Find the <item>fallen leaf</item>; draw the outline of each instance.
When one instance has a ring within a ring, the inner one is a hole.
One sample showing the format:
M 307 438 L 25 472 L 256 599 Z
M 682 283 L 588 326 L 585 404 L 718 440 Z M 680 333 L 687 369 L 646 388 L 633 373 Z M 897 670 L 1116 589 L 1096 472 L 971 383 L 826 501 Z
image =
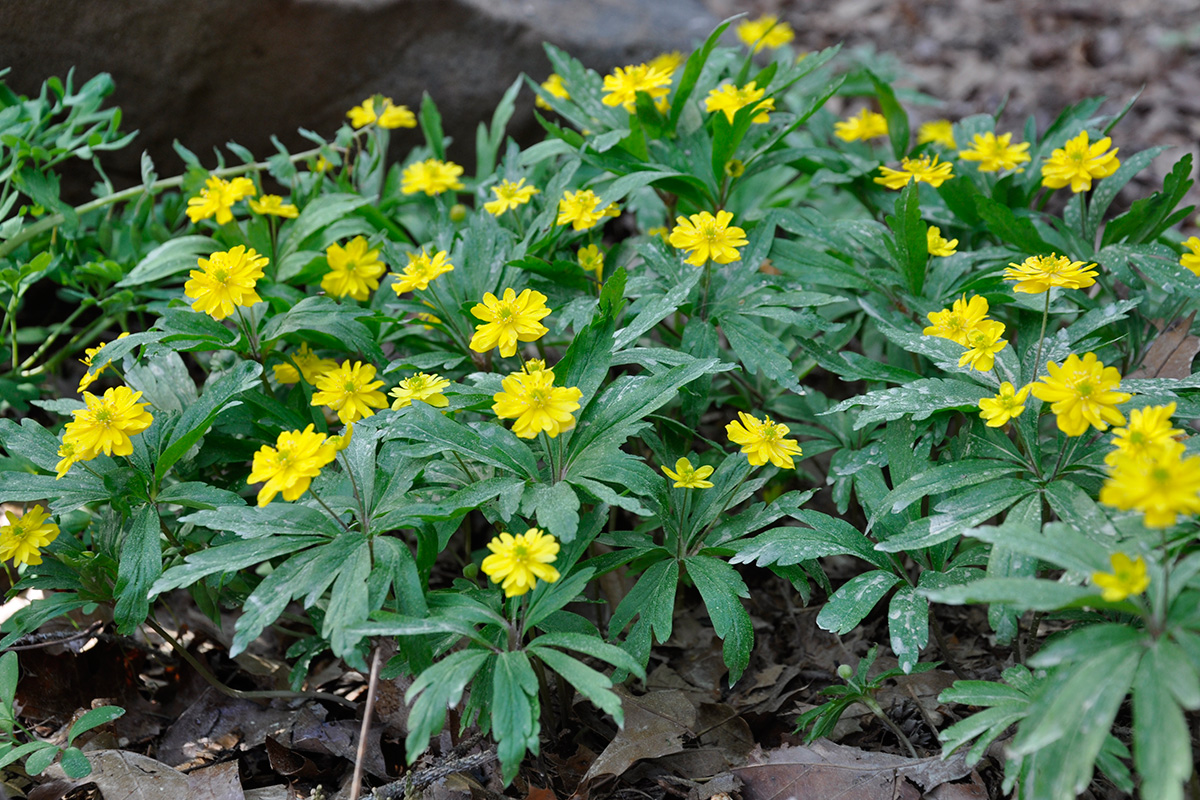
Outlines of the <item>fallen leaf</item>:
M 296 725 L 292 731 L 291 747 L 296 750 L 334 755 L 354 763 L 357 756 L 358 740 L 361 723 L 355 720 L 344 719 L 325 722 L 314 725 Z M 372 726 L 368 734 L 363 766 L 366 771 L 377 778 L 385 779 L 389 777 L 387 767 L 381 748 L 382 727 Z
M 268 736 L 265 743 L 269 763 L 272 769 L 278 774 L 288 778 L 301 777 L 314 777 L 321 772 L 310 759 L 285 746 L 272 737 Z
M 653 692 L 637 698 L 618 689 L 622 696 L 625 724 L 589 769 L 580 786 L 586 785 L 590 779 L 607 774 L 619 776 L 638 760 L 658 757 L 683 751 L 683 736 L 690 734 L 696 719 L 696 708 L 683 692 L 676 690 Z
M 1125 377 L 1130 378 L 1170 378 L 1181 379 L 1190 377 L 1192 373 L 1192 362 L 1200 349 L 1200 338 L 1190 334 L 1191 327 L 1196 314 L 1195 310 L 1187 318 L 1174 321 L 1161 330 L 1158 336 L 1150 346 L 1140 368 Z
M 752 754 L 750 764 L 730 771 L 744 782 L 743 800 L 827 800 L 834 797 L 852 797 L 856 800 L 916 800 L 935 787 L 971 773 L 961 754 L 945 761 L 937 757 L 914 759 L 878 752 L 870 752 L 819 740 L 811 746 L 784 747 L 768 752 L 756 760 Z
M 168 765 L 137 753 L 115 750 L 101 750 L 84 753 L 93 768 L 85 780 L 96 785 L 106 798 L 119 798 L 123 800 L 158 800 L 189 797 L 189 778 Z M 62 779 L 66 777 L 60 765 L 54 764 L 43 773 L 54 779 Z
M 264 787 L 245 791 L 245 800 L 299 800 L 302 796 L 290 790 L 287 786 L 279 785 Z
M 928 800 L 986 800 L 989 796 L 987 788 L 978 772 L 973 770 L 970 774 L 969 779 L 965 781 L 953 781 L 941 784 L 933 789 L 927 796 Z
M 241 786 L 238 762 L 234 760 L 196 770 L 187 775 L 189 800 L 246 800 Z
M 280 738 L 293 726 L 305 719 L 324 720 L 325 709 L 317 703 L 310 703 L 298 708 L 286 708 L 275 704 L 265 707 L 248 700 L 228 697 L 209 688 L 166 731 L 157 752 L 163 763 L 179 766 L 205 753 L 222 753 L 237 747 L 247 749 L 264 744 L 268 735 Z

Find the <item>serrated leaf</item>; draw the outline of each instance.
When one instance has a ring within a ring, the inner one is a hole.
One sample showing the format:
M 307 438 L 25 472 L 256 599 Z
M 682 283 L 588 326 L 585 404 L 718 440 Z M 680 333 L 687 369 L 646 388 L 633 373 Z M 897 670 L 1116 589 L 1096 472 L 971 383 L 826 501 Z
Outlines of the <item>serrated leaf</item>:
M 191 235 L 171 239 L 153 249 L 121 280 L 115 284 L 116 288 L 123 288 L 151 283 L 198 267 L 198 259 L 223 249 L 220 244 L 208 236 Z
M 492 678 L 490 711 L 492 735 L 496 738 L 504 785 L 510 783 L 515 776 L 527 750 L 537 754 L 539 745 L 538 738 L 540 728 L 537 697 L 538 681 L 527 655 L 522 651 L 502 652 L 495 657 L 495 665 Z
M 440 732 L 444 726 L 447 708 L 458 705 L 467 684 L 492 656 L 487 652 L 479 650 L 461 650 L 450 654 L 421 673 L 405 693 L 405 698 L 411 705 L 408 723 L 409 728 L 405 743 L 405 751 L 409 763 L 413 763 L 428 745 L 430 737 Z
M 156 508 L 152 505 L 145 505 L 138 510 L 126 529 L 124 539 L 121 543 L 117 579 L 113 590 L 117 600 L 114 610 L 114 618 L 121 634 L 131 634 L 146 618 L 149 612 L 149 596 L 151 588 L 162 572 L 162 558 L 160 520 Z
M 932 601 L 945 604 L 960 605 L 971 603 L 1003 603 L 1022 610 L 1051 611 L 1080 606 L 1087 599 L 1097 597 L 1093 590 L 1083 587 L 1030 578 L 985 578 L 966 585 L 951 586 L 937 589 L 919 589 Z
M 238 395 L 255 385 L 262 371 L 261 365 L 248 361 L 242 361 L 206 387 L 199 400 L 187 407 L 175 426 L 155 468 L 155 479 L 160 480 L 172 466 L 176 463 L 206 434 L 220 412 L 230 405 Z
M 915 421 L 926 419 L 938 412 L 950 409 L 977 410 L 979 398 L 988 396 L 988 390 L 977 385 L 953 379 L 931 378 L 920 380 L 907 385 L 871 392 L 851 398 L 822 413 L 826 415 L 856 410 L 854 430 L 859 430 L 875 423 L 893 421 L 910 413 Z
M 360 353 L 369 363 L 381 364 L 387 361 L 373 332 L 361 322 L 361 318 L 373 316 L 375 312 L 355 306 L 341 304 L 326 296 L 313 296 L 305 298 L 283 314 L 274 317 L 265 325 L 262 335 L 263 342 L 269 342 L 287 334 L 302 331 L 317 332 L 331 337 L 344 346 L 347 351 Z
M 578 531 L 580 502 L 574 491 L 567 482 L 561 481 L 548 486 L 540 485 L 527 488 L 522 502 L 526 514 L 535 513 L 538 525 L 565 543 L 573 541 Z
M 1142 660 L 1133 682 L 1133 751 L 1136 768 L 1141 779 L 1140 792 L 1142 797 L 1160 800 L 1182 800 L 1184 796 L 1183 785 L 1192 775 L 1194 763 L 1188 726 L 1183 712 L 1173 697 L 1169 687 L 1176 679 L 1174 675 L 1156 670 L 1154 659 L 1147 657 Z
M 527 649 L 530 654 L 543 662 L 601 710 L 613 716 L 618 726 L 623 728 L 624 718 L 620 697 L 612 690 L 613 683 L 606 676 L 570 656 L 555 650 L 530 645 Z

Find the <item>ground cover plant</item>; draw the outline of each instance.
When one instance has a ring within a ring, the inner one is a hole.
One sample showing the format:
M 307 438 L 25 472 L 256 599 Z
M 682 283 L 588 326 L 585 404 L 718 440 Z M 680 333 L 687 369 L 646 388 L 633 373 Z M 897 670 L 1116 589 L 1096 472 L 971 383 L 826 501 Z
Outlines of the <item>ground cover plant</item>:
M 494 741 L 503 786 L 574 724 L 576 692 L 619 725 L 682 613 L 701 616 L 720 640 L 725 692 L 740 686 L 760 635 L 744 601 L 769 580 L 813 610 L 819 627 L 844 636 L 869 627 L 882 641 L 822 686 L 826 701 L 789 720 L 806 743 L 831 735 L 854 702 L 866 706 L 914 761 L 918 749 L 876 698 L 890 679 L 943 667 L 962 678 L 940 695 L 953 717 L 927 751 L 970 769 L 990 752 L 1003 764 L 997 792 L 1027 798 L 1073 798 L 1098 782 L 1149 798 L 1181 797 L 1193 774 L 1194 713 L 1200 706 L 1200 461 L 1189 423 L 1200 415 L 1193 323 L 1200 286 L 1200 238 L 1180 234 L 1193 165 L 1182 157 L 1157 193 L 1117 203 L 1122 190 L 1161 151 L 1125 152 L 1116 128 L 1125 110 L 1097 98 L 1066 109 L 1046 130 L 996 131 L 994 113 L 910 126 L 908 110 L 930 99 L 892 88 L 892 77 L 830 50 L 796 54 L 786 26 L 770 19 L 724 22 L 698 50 L 597 74 L 549 45 L 550 78 L 517 80 L 476 138 L 474 176 L 450 159 L 436 104 L 367 97 L 330 140 L 308 131 L 313 149 L 260 159 L 235 144 L 213 164 L 179 146 L 186 172 L 163 180 L 145 159 L 141 186 L 115 191 L 98 154 L 128 144 L 103 76 L 79 86 L 51 79 L 36 99 L 0 91 L 0 285 L 7 358 L 0 379 L 0 501 L 10 505 L 0 544 L 16 593 L 44 593 L 5 622 L 0 648 L 28 643 L 47 622 L 101 611 L 121 636 L 149 630 L 186 655 L 167 617 L 179 591 L 214 620 L 236 610 L 229 655 L 243 654 L 267 631 L 287 635 L 291 691 L 307 688 L 312 664 L 329 654 L 364 672 L 384 640 L 396 643 L 383 677 L 410 676 L 403 759 L 413 764 L 448 727 Z M 111 705 L 82 715 L 57 743 L 35 735 L 14 708 L 19 655 L 0 657 L 2 764 L 83 777 L 92 768 L 74 738 L 117 717 Z M 1005 655 L 984 675 L 964 669 L 940 620 L 965 604 Z M 523 149 L 504 135 L 518 92 L 536 92 L 546 139 Z M 61 199 L 55 167 L 69 160 L 91 162 L 99 178 L 95 200 L 74 208 Z M 42 292 L 71 307 L 61 320 L 29 325 L 29 299 Z M 425 141 L 396 163 L 388 158 L 393 131 L 419 128 Z

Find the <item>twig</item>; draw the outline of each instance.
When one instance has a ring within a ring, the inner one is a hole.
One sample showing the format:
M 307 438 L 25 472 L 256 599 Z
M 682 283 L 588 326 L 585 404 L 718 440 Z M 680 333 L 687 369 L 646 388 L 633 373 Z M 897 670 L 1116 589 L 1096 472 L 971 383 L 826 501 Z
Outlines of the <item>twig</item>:
M 197 671 L 204 680 L 220 692 L 230 697 L 242 699 L 303 698 L 333 702 L 352 708 L 357 709 L 357 705 L 353 702 L 337 695 L 323 692 L 296 692 L 285 690 L 262 690 L 246 691 L 234 689 L 223 683 L 152 618 L 147 618 L 146 624 L 162 637 L 183 659 Z
M 480 742 L 482 737 L 475 735 L 464 741 L 441 763 L 424 769 L 409 773 L 402 779 L 377 788 L 372 796 L 373 800 L 399 800 L 453 774 L 473 770 L 491 763 L 497 759 L 497 753 L 493 747 L 482 752 L 468 755 L 457 755 L 473 747 Z
M 381 650 L 377 647 L 374 652 L 370 669 L 367 695 L 356 754 L 355 767 L 353 775 L 350 800 L 358 800 L 362 781 L 367 744 L 379 675 Z
M 18 639 L 18 643 L 4 649 L 4 651 L 21 651 L 38 649 L 81 639 L 97 639 L 101 637 L 96 633 L 103 627 L 103 622 L 96 622 L 83 631 L 63 631 L 29 634 Z

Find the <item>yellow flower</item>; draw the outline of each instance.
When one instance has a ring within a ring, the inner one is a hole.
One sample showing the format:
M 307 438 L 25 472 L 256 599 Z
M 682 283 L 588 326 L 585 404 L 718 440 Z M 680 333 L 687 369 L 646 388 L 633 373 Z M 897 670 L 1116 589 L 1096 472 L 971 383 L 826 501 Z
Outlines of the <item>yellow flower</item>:
M 1079 436 L 1086 432 L 1090 425 L 1101 431 L 1107 430 L 1108 424 L 1123 425 L 1126 418 L 1114 407 L 1131 399 L 1131 394 L 1118 391 L 1121 377 L 1116 367 L 1106 367 L 1089 351 L 1082 360 L 1075 354 L 1070 354 L 1061 366 L 1052 362 L 1047 364 L 1048 375 L 1030 386 L 1032 394 L 1039 399 L 1052 404 L 1051 409 L 1056 416 L 1059 429 L 1069 436 Z
M 992 320 L 985 320 L 967 333 L 968 350 L 961 355 L 958 363 L 960 367 L 968 365 L 977 370 L 986 372 L 993 368 L 995 355 L 1007 345 L 1007 341 L 1000 338 L 1005 329 L 1003 323 Z
M 927 155 L 921 155 L 918 159 L 906 158 L 902 160 L 901 169 L 897 170 L 884 166 L 879 167 L 882 175 L 873 181 L 890 189 L 902 189 L 911 180 L 916 183 L 925 182 L 936 188 L 952 177 L 952 164 L 948 162 L 940 163 L 936 154 L 932 159 Z
M 376 122 L 383 128 L 393 129 L 403 127 L 416 127 L 416 117 L 406 105 L 395 106 L 391 98 L 383 97 L 381 103 L 382 110 L 377 114 L 375 107 L 375 97 L 369 97 L 361 105 L 351 109 L 347 113 L 353 127 L 357 129 Z
M 1068 141 L 1062 149 L 1055 149 L 1042 167 L 1043 187 L 1055 189 L 1069 185 L 1074 193 L 1090 190 L 1093 178 L 1102 178 L 1113 174 L 1120 167 L 1120 161 L 1116 158 L 1117 148 L 1107 151 L 1111 143 L 1111 137 L 1105 137 L 1090 146 L 1088 131 L 1082 131 L 1078 136 Z
M 1143 524 L 1149 528 L 1169 527 L 1175 524 L 1179 514 L 1194 515 L 1200 512 L 1200 456 L 1184 457 L 1184 445 L 1171 440 L 1166 444 L 1155 448 L 1142 455 L 1126 454 L 1120 452 L 1099 494 L 1099 502 L 1124 510 L 1136 510 L 1144 513 Z
M 517 342 L 532 342 L 549 332 L 539 321 L 552 312 L 545 304 L 546 296 L 534 290 L 525 289 L 518 296 L 512 288 L 506 288 L 501 299 L 489 292 L 485 294 L 482 301 L 471 309 L 471 314 L 485 323 L 478 325 L 469 345 L 472 350 L 482 353 L 498 346 L 501 357 L 512 357 L 516 352 Z
M 311 171 L 319 174 L 324 173 L 333 168 L 333 165 L 324 154 L 320 154 L 310 167 Z
M 564 192 L 564 197 L 559 201 L 556 225 L 564 225 L 570 223 L 575 231 L 587 230 L 606 217 L 616 217 L 620 213 L 615 203 L 610 204 L 602 210 L 599 209 L 600 197 L 591 190 L 587 189 L 574 192 Z
M 575 387 L 553 387 L 554 371 L 544 369 L 533 373 L 520 372 L 512 374 L 502 380 L 502 391 L 494 395 L 493 412 L 501 419 L 515 419 L 512 430 L 519 438 L 534 438 L 543 431 L 550 439 L 573 428 L 576 422 L 572 412 L 579 410 L 582 391 Z
M 1164 406 L 1149 406 L 1131 411 L 1127 427 L 1115 427 L 1112 432 L 1114 436 L 1112 444 L 1115 449 L 1106 456 L 1105 463 L 1114 467 L 1120 460 L 1126 458 L 1143 458 L 1151 456 L 1161 448 L 1173 446 L 1176 442 L 1176 437 L 1183 436 L 1183 430 L 1171 426 L 1171 418 L 1177 409 L 1174 402 Z
M 752 48 L 752 52 L 757 52 L 764 47 L 775 49 L 791 42 L 794 38 L 794 32 L 788 23 L 779 21 L 775 15 L 765 15 L 755 20 L 748 20 L 739 24 L 735 30 L 737 36 L 745 45 Z
M 198 195 L 188 199 L 186 214 L 193 223 L 215 216 L 217 224 L 222 225 L 232 220 L 231 206 L 247 196 L 253 197 L 257 191 L 253 181 L 244 177 L 238 177 L 229 182 L 217 176 L 210 176 Z
M 71 467 L 81 459 L 79 455 L 76 451 L 76 447 L 72 442 L 62 441 L 56 455 L 61 457 L 55 468 L 56 470 L 56 480 L 60 479 L 66 475 Z
M 497 198 L 484 204 L 485 210 L 495 216 L 499 216 L 509 209 L 515 209 L 519 206 L 528 203 L 533 195 L 538 194 L 539 190 L 532 186 L 524 186 L 525 179 L 521 178 L 517 181 L 504 180 L 501 184 L 492 187 L 492 192 Z
M 131 436 L 147 429 L 153 423 L 153 417 L 146 409 L 149 403 L 138 403 L 142 393 L 136 392 L 125 386 L 108 388 L 100 398 L 86 391 L 83 396 L 86 407 L 73 412 L 73 420 L 65 426 L 63 442 L 72 446 L 72 456 L 75 461 L 91 460 L 101 452 L 107 455 L 130 455 L 133 451 Z
M 314 425 L 310 424 L 303 431 L 295 430 L 279 433 L 275 447 L 265 445 L 254 454 L 251 472 L 247 480 L 247 484 L 264 483 L 257 496 L 257 506 L 266 506 L 280 492 L 287 501 L 295 501 L 308 490 L 312 480 L 320 474 L 320 469 L 336 459 L 337 445 L 324 434 L 314 432 Z M 349 433 L 342 437 L 348 440 Z
M 648 66 L 652 69 L 665 74 L 672 75 L 681 66 L 685 63 L 685 58 L 681 52 L 677 51 L 673 51 L 668 53 L 663 53 L 657 56 L 648 62 Z
M 1011 263 L 1004 271 L 1004 280 L 1017 281 L 1013 291 L 1033 294 L 1045 292 L 1055 286 L 1073 289 L 1085 288 L 1094 284 L 1097 272 L 1093 269 L 1097 264 L 1085 264 L 1081 261 L 1072 262 L 1069 258 L 1052 253 L 1048 256 L 1031 256 L 1020 264 Z
M 442 324 L 442 320 L 434 315 L 422 312 L 415 313 L 415 319 L 425 323 L 423 326 L 425 330 L 433 330 L 433 325 Z
M 979 162 L 978 168 L 980 172 L 992 172 L 1016 168 L 1020 164 L 1028 162 L 1030 158 L 1028 151 L 1030 144 L 1026 142 L 1011 144 L 1012 133 L 1006 133 L 998 137 L 991 132 L 975 134 L 973 138 L 973 146 L 958 153 L 960 159 Z
M 525 361 L 522 367 L 522 371 L 530 375 L 545 371 L 546 371 L 547 367 L 545 360 L 538 358 L 533 358 Z
M 836 136 L 846 142 L 865 140 L 888 134 L 886 118 L 882 115 L 863 107 L 858 114 L 838 122 L 834 126 Z
M 413 194 L 420 191 L 429 196 L 440 194 L 448 190 L 460 190 L 465 188 L 458 178 L 463 172 L 463 168 L 453 162 L 444 162 L 433 158 L 420 162 L 415 162 L 404 169 L 402 174 L 401 191 L 405 194 Z
M 745 232 L 742 228 L 729 225 L 733 218 L 732 212 L 720 210 L 715 217 L 706 210 L 686 217 L 677 217 L 677 225 L 670 234 L 669 243 L 677 249 L 690 251 L 686 262 L 695 266 L 703 266 L 709 259 L 721 265 L 742 259 L 738 247 L 746 245 Z
M 669 230 L 664 226 L 657 226 L 646 229 L 646 234 L 647 236 L 660 238 L 664 243 L 669 243 Z
M 597 245 L 593 244 L 579 249 L 577 255 L 580 265 L 583 270 L 594 274 L 598 283 L 602 280 L 604 265 L 604 255 Z
M 701 489 L 712 488 L 714 484 L 706 479 L 713 473 L 714 468 L 706 465 L 694 468 L 689 459 L 684 457 L 677 460 L 674 472 L 664 466 L 659 467 L 667 477 L 675 481 L 672 487 L 677 488 L 693 489 L 697 488 Z
M 293 204 L 284 204 L 282 196 L 271 194 L 264 194 L 259 201 L 252 199 L 247 203 L 253 212 L 262 216 L 272 215 L 287 218 L 296 218 L 299 214 L 299 208 Z
M 950 256 L 956 253 L 956 247 L 959 241 L 958 239 L 948 240 L 942 237 L 940 228 L 936 226 L 930 226 L 927 230 L 927 248 L 929 255 L 933 256 L 944 257 Z
M 741 446 L 741 452 L 748 454 L 748 462 L 753 466 L 760 466 L 769 461 L 779 468 L 794 469 L 793 456 L 802 456 L 802 450 L 798 443 L 793 440 L 784 438 L 790 431 L 787 425 L 773 422 L 768 416 L 761 421 L 744 412 L 738 412 L 740 422 L 733 421 L 727 424 L 726 431 L 730 441 Z
M 329 246 L 325 252 L 330 270 L 322 279 L 321 287 L 328 295 L 339 298 L 348 295 L 356 300 L 363 301 L 368 300 L 370 291 L 379 288 L 379 279 L 386 270 L 386 264 L 379 260 L 379 250 L 369 248 L 366 238 L 360 235 L 351 240 L 344 248 L 336 243 Z
M 556 73 L 551 73 L 545 81 L 540 84 L 541 88 L 548 94 L 557 99 L 565 100 L 570 99 L 569 93 L 565 86 L 562 76 Z M 536 106 L 550 111 L 553 108 L 539 95 L 535 101 Z
M 993 398 L 983 398 L 979 399 L 980 415 L 988 427 L 1000 427 L 1019 416 L 1024 410 L 1027 397 L 1031 388 L 1027 385 L 1016 391 L 1012 383 L 1006 381 L 1001 383 L 999 393 Z
M 667 95 L 672 82 L 672 74 L 652 68 L 648 63 L 617 68 L 609 75 L 604 78 L 603 87 L 605 94 L 601 102 L 612 107 L 621 106 L 628 112 L 632 113 L 636 106 L 636 93 L 641 92 L 648 94 L 652 100 L 657 100 Z
M 739 88 L 731 84 L 725 84 L 711 90 L 705 100 L 705 107 L 708 112 L 722 111 L 728 120 L 731 124 L 738 110 L 761 100 L 766 90 L 756 87 L 756 81 L 750 81 L 746 86 Z M 751 120 L 755 123 L 765 123 L 769 121 L 768 112 L 774 109 L 774 98 L 758 103 L 755 109 L 757 113 Z
M 436 408 L 443 408 L 449 406 L 449 401 L 443 394 L 444 389 L 452 384 L 449 380 L 435 374 L 418 373 L 401 381 L 397 387 L 390 391 L 390 396 L 396 398 L 391 407 L 396 410 L 410 406 L 413 400 L 418 400 Z
M 48 521 L 49 515 L 40 503 L 20 517 L 12 511 L 6 511 L 9 524 L 0 527 L 0 561 L 13 560 L 14 565 L 23 564 L 40 565 L 42 561 L 40 550 L 56 539 L 60 532 L 58 525 Z
M 1113 553 L 1110 558 L 1113 573 L 1094 572 L 1092 576 L 1092 583 L 1102 589 L 1102 597 L 1106 602 L 1119 602 L 1132 595 L 1140 594 L 1148 587 L 1150 582 L 1144 560 L 1139 556 L 1133 560 L 1122 553 Z
M 198 258 L 199 269 L 190 271 L 190 279 L 185 284 L 185 296 L 193 300 L 192 308 L 207 314 L 217 320 L 222 320 L 233 314 L 236 307 L 248 307 L 262 301 L 255 289 L 257 280 L 264 275 L 263 268 L 270 259 L 240 244 L 226 252 L 214 252 L 208 259 Z
M 94 347 L 85 349 L 85 357 L 79 360 L 88 370 L 81 379 L 77 388 L 77 392 L 82 392 L 88 388 L 93 383 L 109 364 L 111 362 L 107 362 L 96 369 L 92 370 L 94 357 L 107 345 L 102 341 Z M 130 332 L 123 332 L 116 338 L 119 340 L 129 336 Z
M 293 384 L 299 382 L 301 377 L 310 384 L 314 384 L 316 377 L 332 369 L 337 369 L 338 365 L 336 361 L 319 357 L 310 350 L 307 343 L 302 343 L 300 350 L 290 356 L 296 366 L 291 363 L 276 364 L 273 369 L 276 380 L 281 384 Z
M 952 150 L 958 148 L 954 135 L 952 122 L 946 119 L 940 119 L 923 123 L 919 126 L 917 139 L 918 144 L 935 143 Z
M 1192 236 L 1183 242 L 1184 247 L 1192 252 L 1182 254 L 1179 263 L 1194 273 L 1195 275 L 1200 276 L 1200 237 Z
M 556 560 L 560 547 L 554 537 L 536 528 L 529 528 L 526 533 L 515 536 L 505 531 L 486 545 L 492 553 L 483 560 L 481 569 L 493 583 L 500 583 L 506 597 L 520 596 L 535 588 L 539 579 L 549 584 L 557 581 L 561 575 L 551 564 Z
M 454 265 L 447 260 L 447 251 L 437 251 L 431 258 L 423 248 L 419 255 L 408 253 L 409 264 L 401 271 L 399 278 L 391 285 L 397 296 L 417 289 L 426 290 L 431 282 L 441 275 L 455 269 Z
M 981 296 L 974 296 L 968 301 L 965 294 L 960 299 L 955 301 L 951 309 L 946 309 L 926 314 L 932 325 L 923 329 L 923 335 L 949 339 L 969 348 L 968 333 L 980 325 L 985 319 L 989 309 L 987 299 Z
M 312 395 L 311 406 L 326 406 L 336 412 L 339 419 L 343 424 L 348 424 L 375 414 L 375 409 L 387 407 L 387 401 L 383 393 L 377 390 L 384 381 L 374 381 L 377 369 L 372 365 L 354 362 L 353 367 L 348 359 L 339 367 L 316 376 L 313 384 L 319 390 Z

